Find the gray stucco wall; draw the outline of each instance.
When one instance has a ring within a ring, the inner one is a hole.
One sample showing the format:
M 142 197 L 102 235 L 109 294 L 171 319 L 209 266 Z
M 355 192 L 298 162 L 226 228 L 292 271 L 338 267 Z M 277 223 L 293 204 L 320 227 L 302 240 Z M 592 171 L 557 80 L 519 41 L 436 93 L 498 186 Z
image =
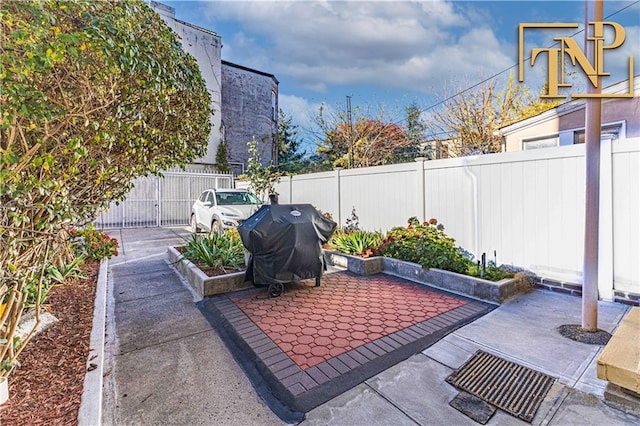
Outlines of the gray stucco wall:
M 262 156 L 262 163 L 267 164 L 272 160 L 273 138 L 277 128 L 277 106 L 278 83 L 274 76 L 222 61 L 222 121 L 224 128 L 224 136 L 229 149 L 229 163 L 246 163 L 248 158 L 247 143 L 255 137 Z M 275 92 L 275 105 L 272 99 L 272 92 Z M 275 120 L 273 107 L 276 113 Z
M 210 117 L 211 126 L 206 155 L 194 161 L 197 165 L 215 165 L 215 158 L 220 139 L 221 111 L 221 54 L 222 44 L 220 35 L 210 31 L 175 19 L 175 9 L 160 3 L 151 2 L 151 6 L 171 29 L 177 34 L 184 51 L 192 55 L 196 60 L 211 96 L 214 113 Z

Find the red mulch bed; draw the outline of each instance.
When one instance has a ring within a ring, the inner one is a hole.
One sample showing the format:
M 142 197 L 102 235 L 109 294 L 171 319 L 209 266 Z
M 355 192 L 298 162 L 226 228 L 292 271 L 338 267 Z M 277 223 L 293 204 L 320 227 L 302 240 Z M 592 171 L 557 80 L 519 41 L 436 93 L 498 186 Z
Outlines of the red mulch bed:
M 77 425 L 77 419 L 82 393 L 92 325 L 95 294 L 99 265 L 97 261 L 85 268 L 86 279 L 74 281 L 52 288 L 45 309 L 57 318 L 58 322 L 32 339 L 27 345 L 19 357 L 21 365 L 9 377 L 9 400 L 0 406 L 0 425 Z

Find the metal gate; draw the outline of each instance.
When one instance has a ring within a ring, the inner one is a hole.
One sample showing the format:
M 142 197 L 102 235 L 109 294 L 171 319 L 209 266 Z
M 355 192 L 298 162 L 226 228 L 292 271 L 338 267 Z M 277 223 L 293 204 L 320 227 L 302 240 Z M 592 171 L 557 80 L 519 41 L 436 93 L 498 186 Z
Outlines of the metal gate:
M 191 207 L 193 203 L 203 190 L 211 188 L 234 188 L 234 182 L 233 176 L 229 174 L 198 172 L 164 172 L 164 177 L 155 176 L 138 178 L 134 184 L 134 188 L 130 191 L 125 200 L 117 204 L 113 201 L 107 210 L 100 212 L 95 221 L 96 226 L 102 228 L 150 227 L 181 225 L 189 225 Z

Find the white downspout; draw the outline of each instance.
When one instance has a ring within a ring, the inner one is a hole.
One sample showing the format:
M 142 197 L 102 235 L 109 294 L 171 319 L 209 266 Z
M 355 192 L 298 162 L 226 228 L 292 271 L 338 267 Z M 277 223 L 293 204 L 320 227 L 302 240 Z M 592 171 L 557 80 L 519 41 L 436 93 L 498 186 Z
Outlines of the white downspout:
M 476 175 L 472 173 L 469 167 L 469 159 L 476 159 L 478 157 L 476 156 L 471 157 L 463 157 L 463 163 L 465 172 L 472 178 L 473 212 L 474 241 L 474 255 L 476 259 L 478 259 L 479 253 L 479 237 L 478 214 L 478 194 L 477 179 Z

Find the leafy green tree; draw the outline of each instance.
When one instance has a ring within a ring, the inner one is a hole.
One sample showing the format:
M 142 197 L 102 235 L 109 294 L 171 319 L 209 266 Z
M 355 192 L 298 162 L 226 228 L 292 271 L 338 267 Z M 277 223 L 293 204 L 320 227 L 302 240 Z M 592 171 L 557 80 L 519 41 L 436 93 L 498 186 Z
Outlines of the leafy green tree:
M 296 174 L 303 170 L 307 167 L 309 162 L 305 156 L 305 152 L 301 150 L 300 142 L 297 137 L 297 132 L 298 126 L 292 123 L 292 117 L 287 117 L 283 110 L 279 109 L 278 130 L 276 137 L 276 142 L 278 149 L 278 169 L 283 172 Z
M 227 143 L 222 139 L 219 144 L 216 153 L 216 168 L 219 172 L 228 173 L 230 170 L 228 159 L 228 154 Z
M 559 103 L 541 99 L 538 95 L 532 97 L 524 84 L 515 84 L 511 74 L 507 84 L 501 90 L 497 85 L 497 79 L 491 80 L 484 84 L 469 90 L 456 90 L 459 94 L 449 97 L 442 108 L 431 115 L 430 127 L 435 134 L 434 139 L 447 142 L 453 149 L 453 153 L 461 156 L 492 153 L 501 151 L 501 137 L 498 130 L 503 127 L 552 108 Z
M 10 373 L 27 341 L 15 341 L 12 333 L 23 312 L 25 289 L 36 285 L 40 295 L 46 268 L 69 252 L 69 231 L 72 225 L 90 222 L 98 211 L 114 200 L 122 199 L 132 186 L 134 178 L 188 163 L 205 154 L 210 127 L 210 98 L 194 58 L 183 52 L 176 36 L 146 4 L 139 0 L 103 1 L 5 1 L 0 3 L 0 31 L 3 35 L 0 50 L 0 189 L 0 298 L 4 304 L 0 320 L 0 377 Z
M 321 107 L 315 121 L 316 125 L 320 128 L 323 140 L 317 149 L 317 153 L 322 159 L 324 164 L 329 164 L 333 167 L 354 168 L 380 165 L 393 163 L 398 152 L 409 144 L 403 129 L 397 124 L 383 119 L 383 112 L 379 112 L 378 116 L 374 118 L 364 113 L 357 107 L 352 113 L 352 117 L 341 111 L 337 112 L 327 111 Z

